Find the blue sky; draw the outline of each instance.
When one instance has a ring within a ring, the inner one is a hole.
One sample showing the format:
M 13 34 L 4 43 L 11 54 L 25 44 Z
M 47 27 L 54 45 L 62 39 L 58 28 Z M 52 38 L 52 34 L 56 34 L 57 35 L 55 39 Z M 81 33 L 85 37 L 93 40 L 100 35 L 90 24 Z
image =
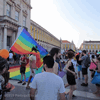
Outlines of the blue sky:
M 76 47 L 80 47 L 81 43 L 85 40 L 100 40 L 100 21 L 100 0 L 31 0 L 31 4 L 33 8 L 31 12 L 31 19 L 38 23 L 39 24 L 50 32 L 54 35 L 59 39 L 60 39 L 60 36 L 62 40 L 67 40 L 71 42 L 73 40 L 74 44 L 75 42 Z

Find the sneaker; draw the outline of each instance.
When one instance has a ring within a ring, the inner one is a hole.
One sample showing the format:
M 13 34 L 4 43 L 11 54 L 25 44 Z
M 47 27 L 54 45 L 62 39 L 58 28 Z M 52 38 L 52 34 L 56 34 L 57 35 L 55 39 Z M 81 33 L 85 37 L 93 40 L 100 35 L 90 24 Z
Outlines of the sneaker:
M 27 86 L 26 89 L 30 89 L 30 86 Z
M 65 96 L 66 100 L 67 98 L 67 93 Z
M 79 78 L 78 78 L 79 80 L 81 79 Z
M 72 95 L 72 97 L 77 97 L 74 95 Z
M 83 83 L 82 82 L 81 86 L 88 86 L 88 82 L 87 84 Z
M 25 82 L 21 85 L 26 85 L 26 82 Z
M 22 83 L 22 81 L 20 81 L 17 83 Z

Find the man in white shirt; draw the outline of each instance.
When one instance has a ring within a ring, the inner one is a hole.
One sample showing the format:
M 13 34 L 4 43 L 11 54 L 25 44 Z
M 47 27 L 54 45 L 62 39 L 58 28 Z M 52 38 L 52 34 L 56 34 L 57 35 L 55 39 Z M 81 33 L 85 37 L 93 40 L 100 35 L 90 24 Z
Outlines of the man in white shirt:
M 45 69 L 46 69 L 46 72 L 40 73 L 36 75 L 35 76 L 33 81 L 30 87 L 31 87 L 30 96 L 31 100 L 57 100 L 58 94 L 59 92 L 60 96 L 60 100 L 65 100 L 65 93 L 64 95 L 65 90 L 63 81 L 60 77 L 53 73 L 53 69 L 54 61 L 53 57 L 49 56 L 45 56 L 47 57 L 44 57 L 43 61 Z M 37 94 L 35 97 L 35 93 L 37 89 Z

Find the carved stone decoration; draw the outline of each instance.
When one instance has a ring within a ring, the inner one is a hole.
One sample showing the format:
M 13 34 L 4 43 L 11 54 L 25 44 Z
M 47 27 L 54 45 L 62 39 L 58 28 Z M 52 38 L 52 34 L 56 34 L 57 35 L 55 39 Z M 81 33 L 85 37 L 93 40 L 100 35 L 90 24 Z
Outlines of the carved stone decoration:
M 18 4 L 17 3 L 17 7 L 21 8 L 22 7 Z
M 13 3 L 16 1 L 14 0 L 9 0 Z
M 15 8 L 19 13 L 21 10 L 21 8 L 19 4 L 18 3 L 15 7 Z
M 26 10 L 23 10 L 23 14 L 26 18 L 27 16 L 28 15 Z

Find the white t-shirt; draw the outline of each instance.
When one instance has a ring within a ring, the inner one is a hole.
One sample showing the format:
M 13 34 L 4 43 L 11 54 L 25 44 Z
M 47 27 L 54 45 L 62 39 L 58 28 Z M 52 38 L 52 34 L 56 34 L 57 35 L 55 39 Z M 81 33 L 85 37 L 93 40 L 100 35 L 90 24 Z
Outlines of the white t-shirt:
M 34 59 L 36 62 L 36 56 L 32 55 L 29 57 L 29 60 L 33 61 Z
M 62 79 L 60 79 L 62 78 L 53 73 L 47 72 L 42 72 L 44 73 L 40 73 L 35 76 L 34 79 L 31 84 L 30 87 L 34 89 L 37 89 L 37 94 L 35 100 L 57 100 L 58 94 L 59 93 L 64 93 L 65 91 L 64 83 Z
M 12 59 L 13 57 L 13 53 L 9 53 L 9 58 Z

